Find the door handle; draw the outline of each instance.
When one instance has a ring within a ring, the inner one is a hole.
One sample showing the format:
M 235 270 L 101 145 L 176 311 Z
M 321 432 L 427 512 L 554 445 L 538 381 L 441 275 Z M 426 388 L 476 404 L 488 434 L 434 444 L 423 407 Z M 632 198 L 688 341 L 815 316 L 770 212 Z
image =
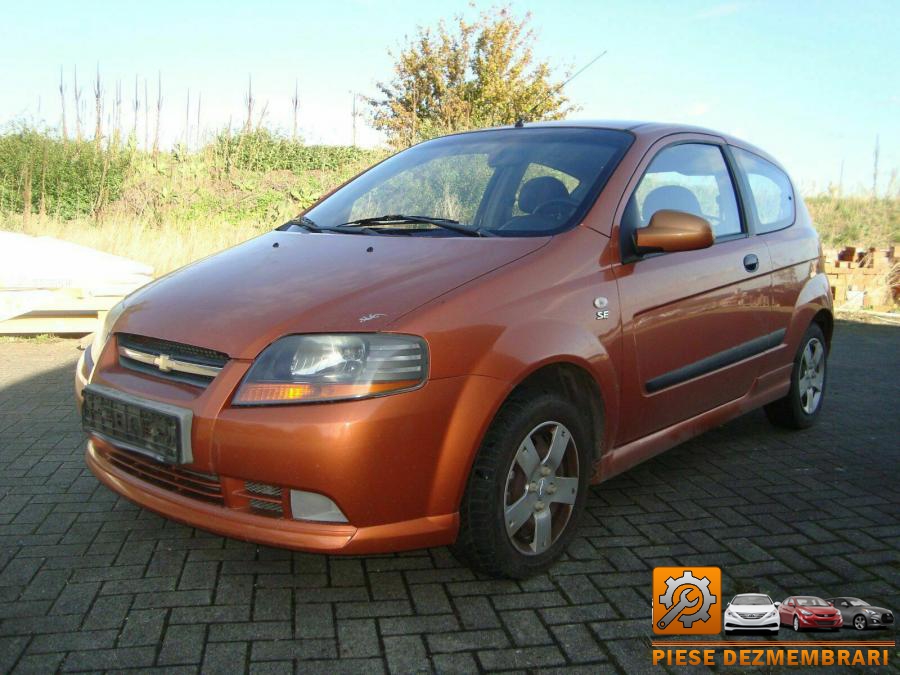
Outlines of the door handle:
M 758 257 L 754 254 L 747 254 L 743 259 L 743 263 L 745 270 L 749 272 L 756 272 L 759 266 L 759 262 Z

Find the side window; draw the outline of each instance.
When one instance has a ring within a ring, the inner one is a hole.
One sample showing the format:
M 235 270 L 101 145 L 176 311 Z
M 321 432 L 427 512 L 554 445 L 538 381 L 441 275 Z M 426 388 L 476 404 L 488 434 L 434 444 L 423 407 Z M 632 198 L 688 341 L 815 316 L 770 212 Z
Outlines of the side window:
M 741 233 L 742 227 L 732 181 L 720 148 L 714 145 L 692 143 L 675 145 L 662 150 L 653 159 L 626 207 L 626 217 L 636 223 L 636 227 L 646 227 L 655 212 L 664 209 L 683 211 L 706 219 L 710 224 L 716 238 Z
M 756 217 L 756 230 L 758 234 L 770 232 L 790 226 L 795 221 L 795 205 L 793 189 L 787 175 L 771 163 L 747 151 L 737 148 L 732 148 L 739 167 L 746 176 Z

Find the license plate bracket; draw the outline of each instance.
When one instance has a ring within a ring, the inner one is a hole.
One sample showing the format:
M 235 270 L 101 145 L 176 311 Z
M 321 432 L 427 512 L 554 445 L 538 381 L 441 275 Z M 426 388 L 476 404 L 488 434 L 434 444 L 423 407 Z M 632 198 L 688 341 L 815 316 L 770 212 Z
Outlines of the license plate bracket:
M 141 398 L 100 385 L 88 384 L 83 391 L 82 424 L 84 430 L 116 446 L 146 455 L 166 464 L 182 464 L 192 462 L 191 439 L 192 411 L 180 407 Z

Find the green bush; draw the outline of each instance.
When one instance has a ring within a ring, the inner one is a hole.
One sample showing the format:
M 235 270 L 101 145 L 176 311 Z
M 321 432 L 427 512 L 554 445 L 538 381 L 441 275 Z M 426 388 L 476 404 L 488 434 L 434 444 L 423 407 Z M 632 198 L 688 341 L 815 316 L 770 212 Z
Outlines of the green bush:
M 97 146 L 91 141 L 63 140 L 45 131 L 27 127 L 19 127 L 0 135 L 0 211 L 24 212 L 27 192 L 25 178 L 29 179 L 31 190 L 31 211 L 38 211 L 43 203 L 46 213 L 65 219 L 92 214 L 120 195 L 132 161 L 132 151 L 122 148 Z
M 375 161 L 383 156 L 383 152 L 351 146 L 334 146 L 306 145 L 265 129 L 259 129 L 235 134 L 221 133 L 206 150 L 213 154 L 217 163 L 227 170 L 233 168 L 259 172 L 287 170 L 297 174 L 312 170 L 331 171 L 340 170 L 348 165 Z

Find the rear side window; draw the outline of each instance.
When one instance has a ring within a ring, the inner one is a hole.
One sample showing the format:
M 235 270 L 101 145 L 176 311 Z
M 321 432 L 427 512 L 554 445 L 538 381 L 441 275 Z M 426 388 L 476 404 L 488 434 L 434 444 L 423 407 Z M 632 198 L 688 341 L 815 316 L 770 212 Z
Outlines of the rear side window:
M 719 238 L 741 233 L 742 229 L 738 208 L 730 175 L 720 148 L 714 145 L 688 143 L 668 147 L 659 152 L 652 161 L 626 208 L 626 214 L 637 222 L 637 227 L 646 227 L 655 212 L 664 209 L 682 211 L 704 218 L 710 223 L 715 237 Z
M 732 148 L 736 160 L 749 185 L 755 218 L 756 232 L 762 234 L 789 227 L 795 221 L 795 201 L 791 182 L 785 173 L 771 163 L 750 152 L 737 148 Z

